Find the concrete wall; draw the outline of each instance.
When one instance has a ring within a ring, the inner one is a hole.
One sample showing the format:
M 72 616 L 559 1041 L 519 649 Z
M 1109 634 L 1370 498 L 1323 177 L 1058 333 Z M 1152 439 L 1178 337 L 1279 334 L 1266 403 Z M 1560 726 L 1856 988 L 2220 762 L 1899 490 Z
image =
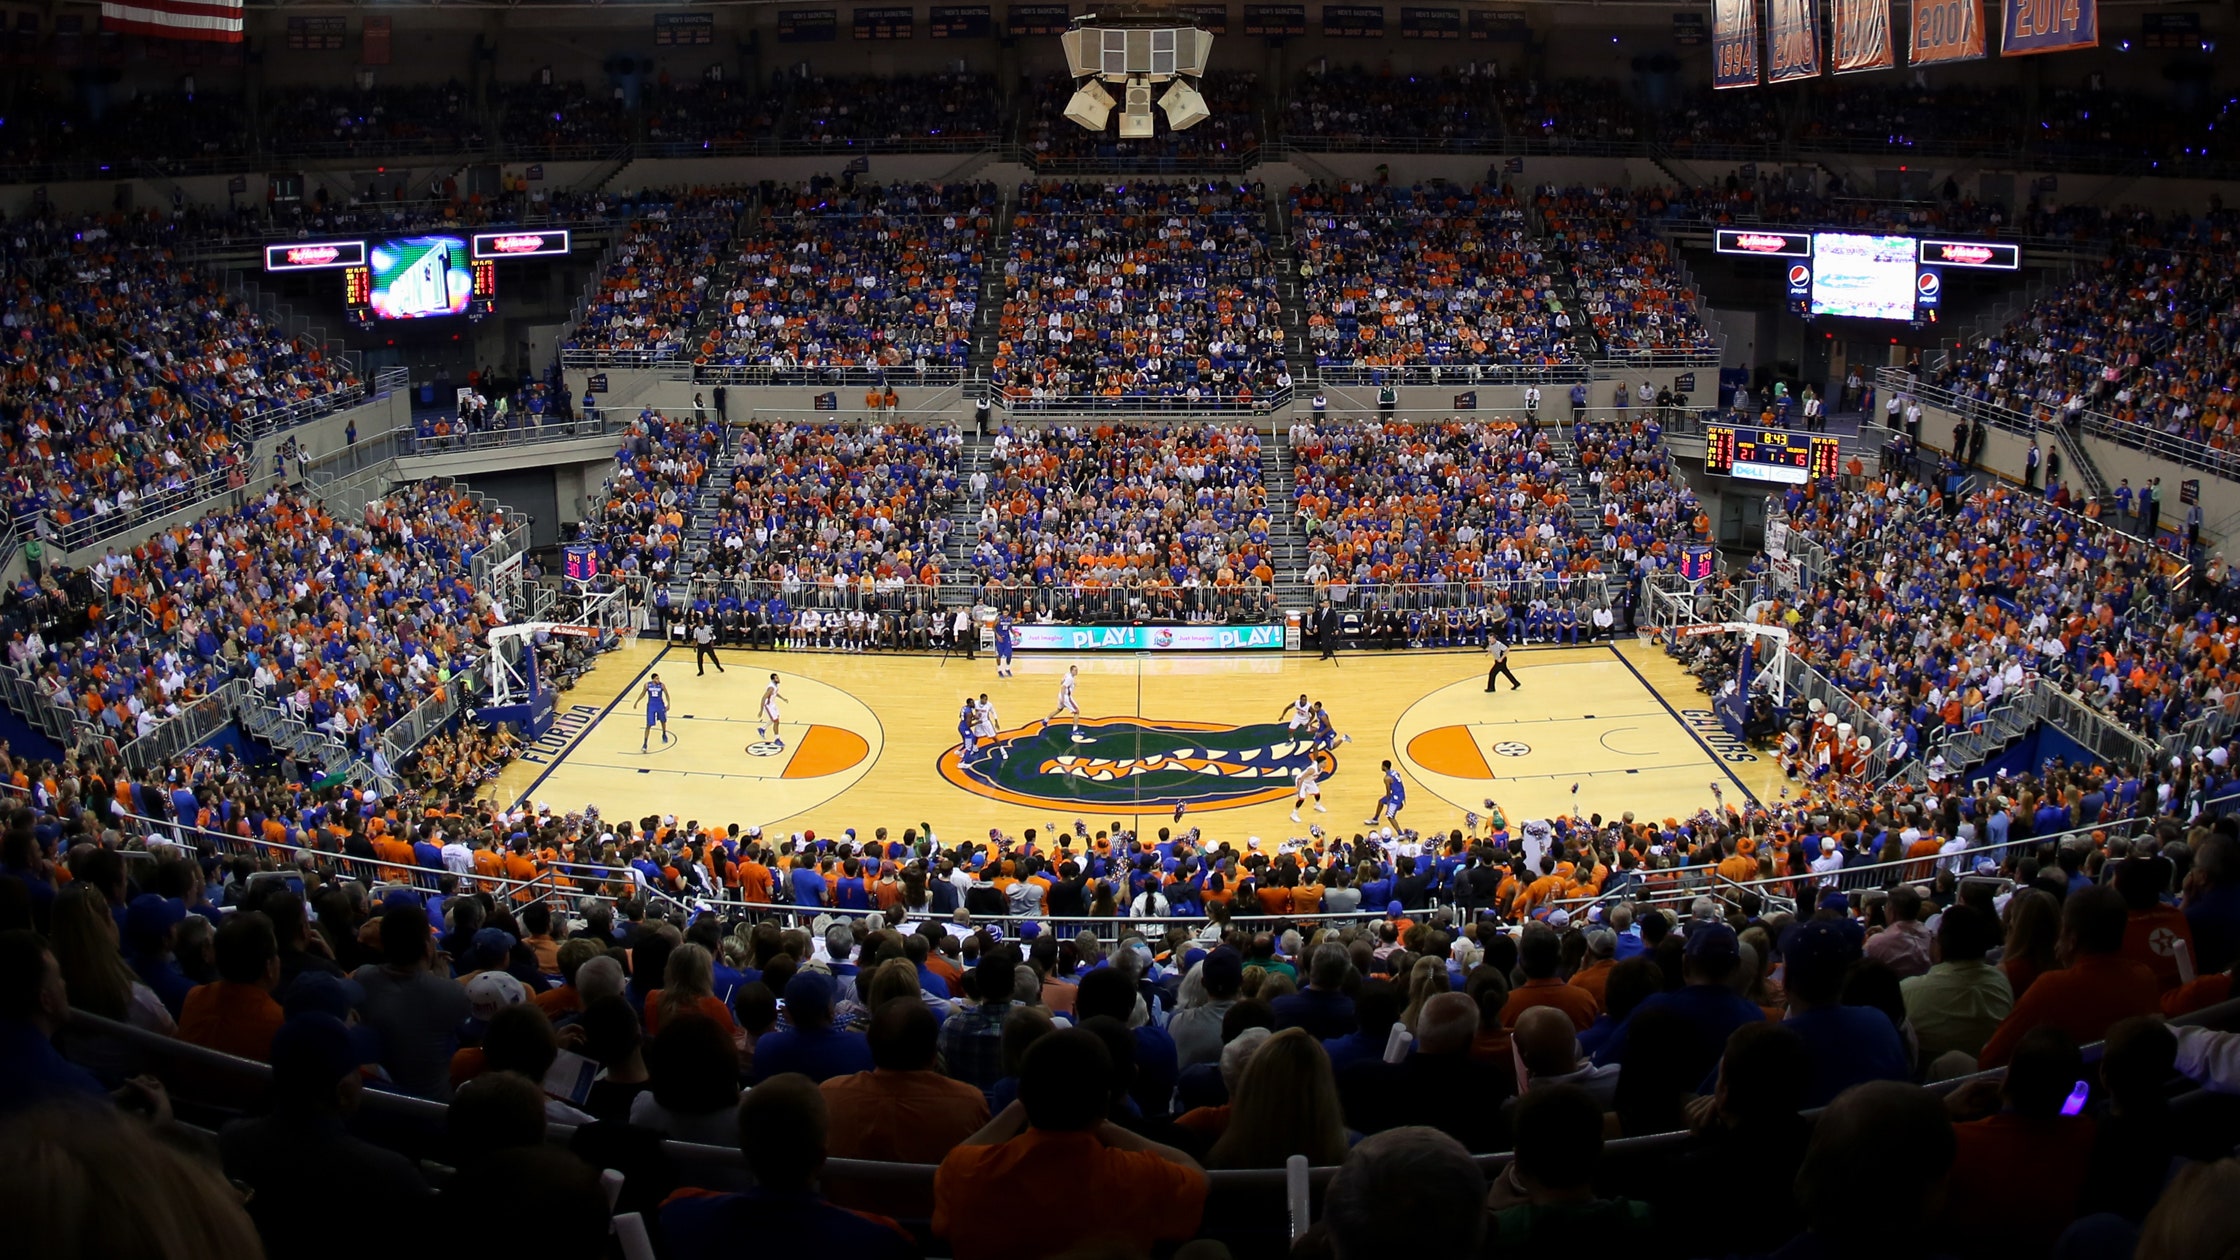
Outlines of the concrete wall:
M 2165 496 L 2162 524 L 2173 529 L 2183 525 L 2186 508 L 2178 499 L 2182 481 L 2199 479 L 2205 538 L 2213 544 L 2223 544 L 2240 524 L 2240 484 L 2098 437 L 2086 436 L 2081 441 L 2111 489 L 2127 478 L 2134 489 L 2144 487 L 2151 478 L 2161 477 Z M 2020 435 L 1994 428 L 1987 433 L 1982 465 L 1996 474 L 2017 481 L 2023 480 L 2029 441 Z M 1944 408 L 1923 405 L 1922 447 L 1942 454 L 1950 451 L 1954 416 Z M 2049 432 L 2038 439 L 2042 457 L 2049 461 L 2057 443 Z M 2074 490 L 2081 484 L 2069 468 L 2063 474 Z
M 399 460 L 400 471 L 407 477 L 436 476 L 487 476 L 519 469 L 538 469 L 583 463 L 606 463 L 620 443 L 613 435 L 422 455 Z
M 2205 539 L 2219 546 L 2229 543 L 2240 524 L 2240 482 L 2217 477 L 2102 438 L 2087 436 L 2082 441 L 2112 488 L 2126 477 L 2135 489 L 2146 485 L 2149 478 L 2162 477 L 2164 499 L 2160 523 L 2169 529 L 2183 528 L 2187 507 L 2178 500 L 2182 481 L 2199 479 Z

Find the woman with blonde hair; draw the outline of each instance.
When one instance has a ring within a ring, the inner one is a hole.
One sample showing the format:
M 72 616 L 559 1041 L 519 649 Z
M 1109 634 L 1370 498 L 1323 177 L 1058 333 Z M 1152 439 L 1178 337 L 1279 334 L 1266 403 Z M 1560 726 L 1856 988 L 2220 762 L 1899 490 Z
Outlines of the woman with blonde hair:
M 2060 907 L 2053 897 L 2041 889 L 2018 891 L 2008 906 L 2006 935 L 1999 965 L 2018 1001 L 2039 976 L 2058 967 L 2055 950 L 2060 930 Z
M 213 1164 L 191 1158 L 139 1121 L 106 1108 L 56 1104 L 21 1113 L 0 1129 L 0 1156 L 9 1172 L 0 1182 L 0 1210 L 8 1220 L 12 1255 L 61 1257 L 139 1257 L 148 1260 L 261 1260 L 265 1250 L 239 1191 L 225 1181 Z
M 907 959 L 897 958 L 879 964 L 867 977 L 859 976 L 858 984 L 864 995 L 864 1006 L 875 1012 L 887 1001 L 899 997 L 920 998 L 922 990 L 920 979 L 914 966 Z
M 54 903 L 50 947 L 58 963 L 73 1009 L 167 1035 L 176 1035 L 176 1024 L 153 990 L 139 981 L 121 956 L 117 923 L 102 892 L 90 883 L 70 883 L 61 890 Z
M 662 1024 L 684 1014 L 701 1014 L 736 1039 L 739 1030 L 729 1008 L 713 994 L 713 957 L 705 947 L 691 942 L 675 946 L 667 961 L 663 973 L 663 988 L 647 993 L 645 1031 L 649 1037 L 657 1033 Z
M 1450 983 L 1443 960 L 1425 955 L 1416 959 L 1408 972 L 1407 989 L 1409 999 L 1402 1016 L 1402 1023 L 1412 1032 L 1416 1032 L 1418 1020 L 1424 1005 L 1432 997 L 1450 990 Z
M 1240 1000 L 1256 1000 L 1260 998 L 1262 988 L 1271 973 L 1265 968 L 1255 964 L 1244 968 L 1238 996 Z
M 1740 941 L 1754 949 L 1755 974 L 1742 993 L 1745 998 L 1768 1012 L 1781 1012 L 1787 1007 L 1784 988 L 1771 976 L 1776 962 L 1772 934 L 1766 927 L 1755 925 L 1741 933 Z
M 1305 1029 L 1293 1028 L 1271 1036 L 1253 1052 L 1232 1099 L 1226 1129 L 1205 1158 L 1208 1168 L 1269 1169 L 1282 1168 L 1292 1154 L 1305 1155 L 1312 1166 L 1333 1166 L 1343 1162 L 1347 1148 L 1347 1134 L 1332 1066 L 1322 1046 Z
M 2203 1257 L 2229 1257 L 2240 1253 L 2240 1161 L 2229 1158 L 2212 1163 L 2193 1163 L 2176 1174 L 2142 1224 L 2134 1260 L 2196 1260 Z

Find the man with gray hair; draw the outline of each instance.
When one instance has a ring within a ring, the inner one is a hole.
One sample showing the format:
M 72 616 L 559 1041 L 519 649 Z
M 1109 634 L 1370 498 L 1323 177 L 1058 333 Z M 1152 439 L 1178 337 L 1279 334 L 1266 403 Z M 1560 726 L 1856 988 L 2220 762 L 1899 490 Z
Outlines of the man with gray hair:
M 577 972 L 576 985 L 583 1006 L 587 1008 L 602 998 L 623 996 L 626 986 L 626 976 L 620 962 L 610 954 L 602 954 L 583 963 Z
M 1353 969 L 1345 946 L 1330 942 L 1316 948 L 1309 959 L 1308 987 L 1296 993 L 1277 998 L 1272 1005 L 1278 1031 L 1295 1027 L 1305 1029 L 1318 1040 L 1329 1040 L 1350 1035 L 1357 1027 L 1353 999 L 1343 991 Z
M 1483 1153 L 1500 1149 L 1504 1133 L 1500 1108 L 1515 1091 L 1514 1071 L 1508 1065 L 1475 1059 L 1470 1053 L 1480 1020 L 1476 999 L 1460 991 L 1434 995 L 1424 1005 L 1417 1021 L 1414 1052 L 1398 1063 L 1373 1062 L 1351 1065 L 1339 1080 L 1348 1127 L 1370 1132 L 1414 1124 L 1426 1124 L 1450 1135 L 1471 1151 Z
M 1089 929 L 1083 929 L 1077 933 L 1075 940 L 1076 954 L 1083 973 L 1093 968 L 1103 957 L 1103 949 L 1094 931 Z
M 1487 1180 L 1465 1147 L 1438 1129 L 1413 1125 L 1377 1133 L 1356 1144 L 1329 1185 L 1323 1218 L 1315 1228 L 1326 1233 L 1333 1260 L 1367 1260 L 1390 1253 L 1401 1237 L 1423 1255 L 1474 1256 L 1481 1250 L 1487 1219 L 1484 1208 Z
M 1242 1079 L 1254 1056 L 1273 1034 L 1267 1028 L 1251 1027 L 1243 1030 L 1223 1048 L 1218 1063 L 1218 1072 L 1229 1099 L 1235 1099 Z
M 831 922 L 823 932 L 823 941 L 828 960 L 830 973 L 834 979 L 840 1001 L 858 1001 L 856 980 L 860 969 L 849 961 L 856 950 L 856 941 L 852 930 L 845 920 Z

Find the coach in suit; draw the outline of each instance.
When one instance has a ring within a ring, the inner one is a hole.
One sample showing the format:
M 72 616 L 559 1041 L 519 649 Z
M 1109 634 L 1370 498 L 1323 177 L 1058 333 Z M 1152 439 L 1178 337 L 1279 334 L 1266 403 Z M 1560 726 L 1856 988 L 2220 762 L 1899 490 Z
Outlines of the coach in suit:
M 1333 659 L 1340 633 L 1340 615 L 1326 599 L 1322 604 L 1316 622 L 1316 633 L 1321 649 L 1321 660 Z

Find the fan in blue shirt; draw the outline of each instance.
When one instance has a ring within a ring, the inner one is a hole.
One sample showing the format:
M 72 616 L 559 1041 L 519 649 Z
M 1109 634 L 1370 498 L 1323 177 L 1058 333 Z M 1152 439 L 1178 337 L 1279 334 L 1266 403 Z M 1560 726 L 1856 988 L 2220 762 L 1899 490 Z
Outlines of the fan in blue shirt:
M 1812 1071 L 1805 1106 L 1823 1106 L 1850 1086 L 1873 1080 L 1911 1080 L 1912 1064 L 1891 1018 L 1875 1007 L 1842 1005 L 1841 994 L 1847 970 L 1861 955 L 1860 947 L 1835 922 L 1813 919 L 1793 927 L 1782 937 L 1781 948 L 1785 963 L 1784 986 L 1791 1012 L 1783 1024 L 1804 1039 Z
M 1686 983 L 1682 989 L 1655 994 L 1636 1007 L 1628 1022 L 1615 1030 L 1596 1056 L 1597 1064 L 1624 1064 L 1630 1029 L 1645 1011 L 1662 1010 L 1679 1014 L 1696 1033 L 1686 1064 L 1675 1066 L 1675 1076 L 1696 1080 L 1714 1068 L 1729 1036 L 1740 1026 L 1765 1020 L 1764 1012 L 1728 985 L 1740 962 L 1739 941 L 1733 930 L 1723 923 L 1701 923 L 1689 930 L 1683 946 L 1683 975 Z

